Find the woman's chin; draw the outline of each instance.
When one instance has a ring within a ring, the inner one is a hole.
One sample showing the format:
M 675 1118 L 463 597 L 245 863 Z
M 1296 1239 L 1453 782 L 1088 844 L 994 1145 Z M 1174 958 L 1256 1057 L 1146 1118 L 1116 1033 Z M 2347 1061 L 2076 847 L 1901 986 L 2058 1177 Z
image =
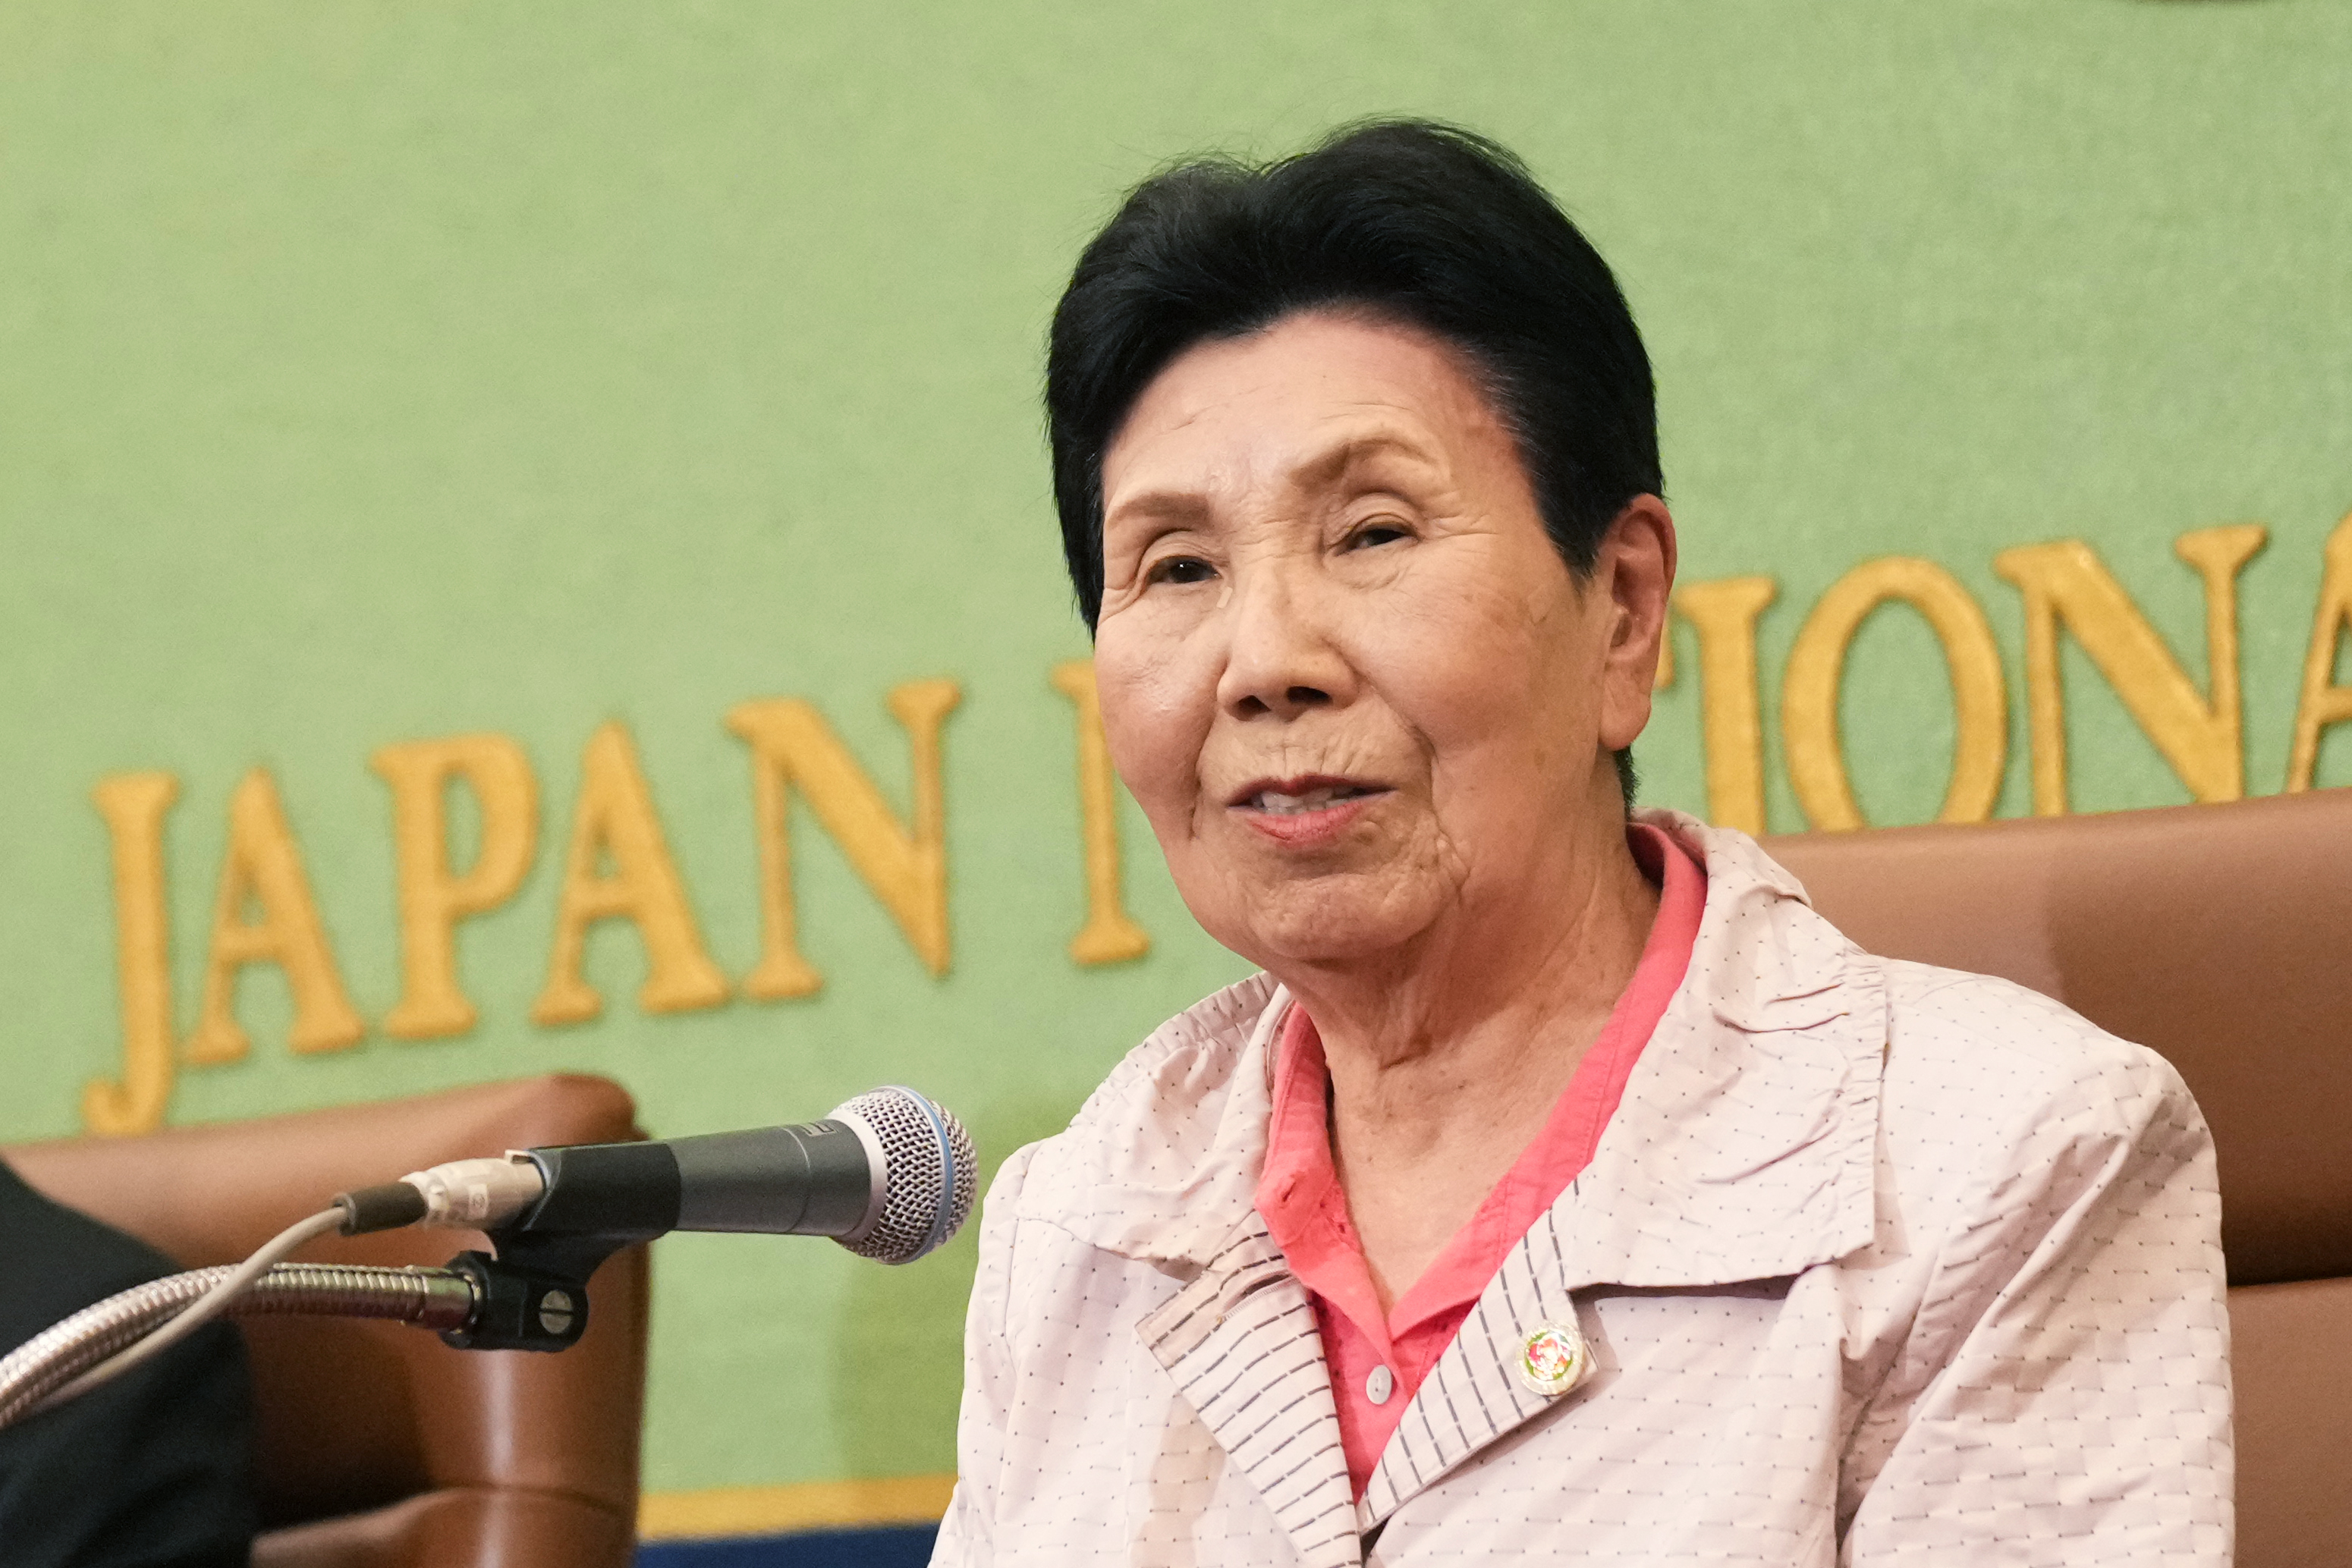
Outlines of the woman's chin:
M 1287 967 L 1341 967 L 1375 962 L 1393 955 L 1429 926 L 1429 912 L 1401 907 L 1394 897 L 1348 896 L 1343 890 L 1292 887 L 1270 889 L 1213 916 L 1196 908 L 1194 913 L 1210 934 L 1228 948 L 1278 975 Z

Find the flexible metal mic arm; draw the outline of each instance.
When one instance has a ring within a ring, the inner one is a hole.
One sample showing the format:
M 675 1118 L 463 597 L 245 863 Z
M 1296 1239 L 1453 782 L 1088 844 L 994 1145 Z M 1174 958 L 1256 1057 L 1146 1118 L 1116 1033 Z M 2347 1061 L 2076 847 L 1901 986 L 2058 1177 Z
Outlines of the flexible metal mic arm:
M 610 1254 L 646 1236 L 492 1234 L 496 1254 L 468 1249 L 439 1268 L 278 1263 L 270 1268 L 221 1309 L 225 1317 L 310 1315 L 396 1321 L 439 1333 L 445 1343 L 462 1349 L 563 1350 L 582 1337 L 588 1321 L 587 1279 Z M 119 1293 L 68 1318 L 0 1358 L 0 1428 L 12 1427 L 184 1312 L 236 1271 L 230 1265 L 175 1274 Z M 342 1196 L 346 1235 L 409 1223 L 379 1211 L 370 1225 Z
M 44 1406 L 49 1398 L 186 1309 L 234 1271 L 228 1265 L 173 1275 L 132 1288 L 72 1315 L 0 1358 L 0 1427 L 9 1427 Z M 306 1264 L 278 1264 L 227 1305 L 226 1316 L 330 1315 L 400 1321 L 442 1331 L 459 1328 L 477 1313 L 476 1287 L 457 1270 Z

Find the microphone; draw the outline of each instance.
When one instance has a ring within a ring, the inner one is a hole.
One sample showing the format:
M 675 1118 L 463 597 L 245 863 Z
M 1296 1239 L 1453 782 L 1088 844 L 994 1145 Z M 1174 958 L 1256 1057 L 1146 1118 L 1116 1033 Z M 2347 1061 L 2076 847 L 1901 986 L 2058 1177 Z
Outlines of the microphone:
M 977 1192 L 976 1155 L 969 1134 L 953 1115 L 913 1090 L 893 1085 L 858 1095 L 817 1122 L 660 1142 L 551 1146 L 439 1165 L 392 1182 L 338 1194 L 328 1207 L 289 1227 L 237 1266 L 187 1272 L 121 1292 L 57 1324 L 0 1358 L 0 1427 L 100 1385 L 223 1313 L 308 1312 L 402 1321 L 436 1330 L 455 1348 L 558 1352 L 579 1341 L 588 1325 L 590 1276 L 618 1249 L 675 1230 L 829 1236 L 860 1256 L 893 1264 L 913 1261 L 944 1244 L 967 1220 Z M 418 1224 L 484 1230 L 496 1252 L 465 1251 L 437 1270 L 282 1263 L 299 1246 L 333 1229 L 349 1236 Z
M 391 1183 L 337 1196 L 350 1234 L 416 1223 L 487 1231 L 505 1237 L 644 1239 L 677 1230 L 826 1236 L 861 1256 L 895 1265 L 921 1258 L 952 1237 L 968 1218 L 977 1192 L 976 1157 L 970 1135 L 952 1114 L 913 1090 L 891 1085 L 860 1094 L 816 1122 L 655 1142 L 542 1147 L 435 1166 Z

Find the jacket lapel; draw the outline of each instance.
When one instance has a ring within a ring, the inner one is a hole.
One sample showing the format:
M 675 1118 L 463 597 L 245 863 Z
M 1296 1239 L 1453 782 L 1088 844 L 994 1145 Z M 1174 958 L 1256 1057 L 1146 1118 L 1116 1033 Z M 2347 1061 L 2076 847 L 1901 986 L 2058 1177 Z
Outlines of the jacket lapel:
M 1357 1568 L 1361 1560 L 1356 1511 L 1314 1308 L 1254 1209 L 1236 1227 L 1197 1278 L 1138 1325 L 1142 1342 L 1232 1462 L 1255 1488 L 1309 1568 Z
M 1402 1416 L 1367 1486 L 1360 1505 L 1360 1523 L 1368 1530 L 1386 1520 L 1402 1502 L 1475 1453 L 1558 1401 L 1532 1391 L 1517 1378 L 1512 1366 L 1528 1335 L 1546 1322 L 1575 1324 L 1578 1321 L 1560 1246 L 1562 1207 L 1555 1206 L 1515 1246 Z M 1574 1390 L 1559 1398 L 1579 1397 Z

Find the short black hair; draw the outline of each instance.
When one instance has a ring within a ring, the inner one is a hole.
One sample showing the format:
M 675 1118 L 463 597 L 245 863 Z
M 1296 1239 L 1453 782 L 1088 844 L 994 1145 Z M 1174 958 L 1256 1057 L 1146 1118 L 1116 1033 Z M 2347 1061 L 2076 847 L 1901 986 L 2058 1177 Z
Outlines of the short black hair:
M 1184 162 L 1145 179 L 1083 252 L 1055 311 L 1049 336 L 1045 398 L 1055 496 L 1066 560 L 1081 612 L 1091 629 L 1098 617 L 1103 591 L 1102 458 L 1140 392 L 1177 357 L 1200 342 L 1245 336 L 1301 310 L 1363 309 L 1434 334 L 1467 356 L 1514 439 L 1549 535 L 1572 572 L 1587 575 L 1609 523 L 1638 495 L 1663 494 L 1652 371 L 1630 309 L 1605 261 L 1512 152 L 1476 133 L 1425 120 L 1381 120 L 1340 129 L 1311 150 L 1265 164 L 1216 157 Z M 1619 753 L 1620 774 L 1632 799 L 1630 758 Z

